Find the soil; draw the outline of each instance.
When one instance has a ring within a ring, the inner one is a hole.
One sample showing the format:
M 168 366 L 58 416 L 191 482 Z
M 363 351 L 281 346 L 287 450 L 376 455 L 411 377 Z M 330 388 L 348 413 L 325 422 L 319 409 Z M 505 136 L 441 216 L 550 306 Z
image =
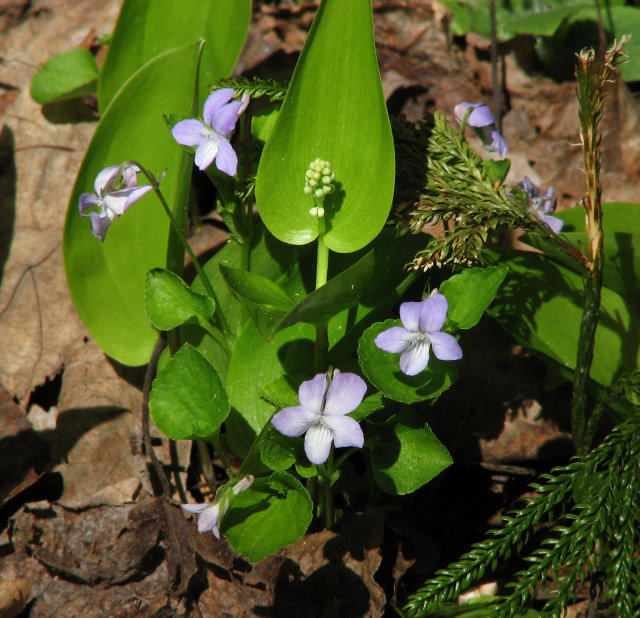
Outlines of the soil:
M 0 467 L 0 617 L 183 616 L 228 617 L 261 616 L 387 616 L 438 567 L 458 558 L 523 493 L 540 472 L 567 461 L 572 452 L 568 423 L 569 386 L 486 320 L 472 334 L 468 349 L 481 350 L 469 359 L 469 373 L 460 387 L 427 412 L 433 430 L 452 452 L 456 464 L 414 496 L 387 501 L 385 506 L 358 501 L 354 515 L 335 532 L 316 531 L 259 564 L 253 566 L 212 535 L 199 533 L 178 507 L 180 485 L 190 490 L 200 482 L 198 462 L 189 442 L 174 445 L 152 430 L 155 455 L 171 476 L 172 497 L 159 497 L 157 471 L 144 454 L 141 411 L 144 370 L 124 367 L 104 356 L 76 315 L 67 290 L 61 255 L 62 231 L 69 193 L 97 120 L 89 100 L 39 107 L 28 95 L 32 74 L 52 55 L 82 44 L 101 55 L 97 39 L 113 29 L 121 3 L 117 0 L 16 0 L 0 2 Z M 478 36 L 450 37 L 443 6 L 429 0 L 374 1 L 376 37 L 383 85 L 390 111 L 415 121 L 436 108 L 451 114 L 459 101 L 491 101 L 489 42 Z M 533 40 L 522 37 L 499 46 L 503 73 L 503 133 L 509 144 L 512 166 L 508 182 L 518 182 L 525 174 L 543 188 L 554 186 L 560 210 L 578 205 L 584 192 L 574 81 L 556 82 L 523 58 L 531 58 Z M 318 2 L 256 2 L 248 41 L 235 74 L 289 78 Z M 603 125 L 603 201 L 636 201 L 640 158 L 640 116 L 635 98 L 625 83 L 613 87 Z M 212 216 L 191 240 L 197 255 L 209 254 L 224 243 L 226 234 Z M 493 576 L 501 582 L 513 573 L 511 564 Z

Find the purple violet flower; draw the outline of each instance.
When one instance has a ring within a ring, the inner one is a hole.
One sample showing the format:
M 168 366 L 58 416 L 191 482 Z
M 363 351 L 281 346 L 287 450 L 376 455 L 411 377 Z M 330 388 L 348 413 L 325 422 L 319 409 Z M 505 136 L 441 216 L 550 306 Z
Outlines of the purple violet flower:
M 122 166 L 115 165 L 103 169 L 97 176 L 94 182 L 95 193 L 84 193 L 79 196 L 79 209 L 82 216 L 91 218 L 92 233 L 103 243 L 108 229 L 115 219 L 122 214 L 135 202 L 152 189 L 152 185 L 145 185 L 137 186 L 137 175 L 141 170 L 135 165 L 126 163 Z M 98 211 L 84 212 L 93 207 L 98 207 Z
M 419 374 L 428 366 L 431 346 L 436 357 L 441 360 L 459 360 L 464 355 L 456 339 L 450 334 L 441 331 L 448 311 L 448 302 L 444 295 L 434 289 L 430 296 L 421 302 L 405 302 L 400 305 L 400 318 L 404 327 L 394 326 L 380 333 L 374 341 L 375 345 L 386 352 L 395 353 L 402 353 L 400 360 L 400 369 L 405 375 L 412 376 Z
M 357 421 L 347 415 L 360 405 L 367 389 L 366 384 L 362 378 L 352 373 L 342 373 L 336 368 L 332 376 L 328 373 L 317 374 L 313 379 L 301 383 L 298 393 L 300 405 L 284 408 L 275 414 L 271 420 L 276 429 L 285 436 L 296 437 L 306 434 L 304 445 L 305 452 L 310 462 L 316 464 L 322 464 L 328 459 L 332 442 L 338 447 L 362 447 L 364 443 L 364 436 L 361 428 Z
M 230 176 L 235 176 L 237 169 L 238 161 L 237 156 L 228 139 L 229 135 L 236 125 L 239 116 L 246 108 L 250 99 L 246 95 L 239 101 L 231 101 L 235 92 L 230 88 L 224 88 L 213 92 L 206 100 L 203 107 L 203 122 L 197 119 L 189 119 L 183 120 L 174 125 L 172 129 L 172 135 L 177 142 L 182 145 L 196 148 L 194 162 L 201 171 L 206 169 L 215 160 L 218 169 Z
M 564 226 L 564 220 L 549 214 L 555 210 L 555 191 L 553 187 L 549 187 L 544 193 L 541 193 L 538 187 L 525 175 L 523 181 L 517 185 L 527 194 L 535 215 L 548 225 L 554 233 L 559 234 Z
M 220 525 L 222 520 L 232 501 L 233 496 L 238 494 L 250 487 L 254 480 L 253 476 L 249 475 L 242 479 L 230 488 L 231 492 L 225 487 L 219 488 L 214 499 L 211 503 L 195 504 L 182 504 L 181 508 L 186 511 L 198 514 L 198 532 L 212 531 L 219 540 L 220 536 Z
M 508 145 L 497 129 L 495 121 L 489 108 L 485 103 L 474 103 L 462 102 L 455 106 L 454 111 L 456 118 L 462 123 L 469 108 L 471 110 L 466 118 L 466 124 L 474 129 L 484 144 L 486 149 L 491 152 L 497 152 L 503 158 L 508 152 Z

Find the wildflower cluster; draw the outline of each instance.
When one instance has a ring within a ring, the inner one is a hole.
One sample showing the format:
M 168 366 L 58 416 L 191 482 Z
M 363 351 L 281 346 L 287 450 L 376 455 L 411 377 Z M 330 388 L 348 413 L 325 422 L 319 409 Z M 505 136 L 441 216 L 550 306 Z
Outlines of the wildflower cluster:
M 335 173 L 331 169 L 330 162 L 317 158 L 309 164 L 309 168 L 305 173 L 305 185 L 303 190 L 306 195 L 312 195 L 317 199 L 322 200 L 328 195 L 335 191 L 335 186 L 333 183 L 335 179 Z

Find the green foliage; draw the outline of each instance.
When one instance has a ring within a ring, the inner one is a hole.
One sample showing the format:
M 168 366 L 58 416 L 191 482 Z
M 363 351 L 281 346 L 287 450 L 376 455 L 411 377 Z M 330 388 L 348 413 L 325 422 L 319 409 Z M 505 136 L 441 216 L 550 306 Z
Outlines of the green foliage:
M 640 610 L 637 583 L 640 579 L 640 561 L 635 553 L 640 537 L 637 516 L 640 491 L 640 477 L 637 472 L 640 461 L 640 409 L 633 416 L 613 430 L 601 444 L 584 457 L 576 458 L 567 466 L 555 469 L 532 486 L 537 495 L 525 499 L 525 506 L 506 515 L 502 528 L 491 531 L 486 539 L 478 543 L 457 562 L 440 571 L 410 598 L 405 609 L 410 616 L 426 616 L 431 608 L 455 597 L 516 551 L 520 553 L 542 519 L 559 513 L 560 521 L 550 531 L 550 535 L 527 559 L 529 566 L 516 574 L 518 581 L 510 585 L 512 591 L 508 596 L 500 597 L 487 612 L 488 617 L 513 617 L 533 597 L 537 585 L 551 577 L 557 584 L 555 595 L 547 601 L 542 611 L 543 615 L 559 616 L 574 599 L 577 582 L 584 578 L 584 566 L 607 571 L 608 595 L 611 599 L 616 616 L 631 618 Z M 597 489 L 587 494 L 584 502 L 570 506 L 573 490 L 585 478 L 597 479 L 592 486 Z
M 38 103 L 42 105 L 49 103 L 62 101 L 95 92 L 99 71 L 94 57 L 87 49 L 77 48 L 54 56 L 41 68 L 37 71 L 32 80 L 30 92 L 32 98 Z
M 172 440 L 190 439 L 208 439 L 216 432 L 229 413 L 229 401 L 216 372 L 206 359 L 189 344 L 184 344 L 177 353 L 173 355 L 155 379 L 149 398 L 149 408 L 153 422 Z
M 454 462 L 445 446 L 438 440 L 420 414 L 409 408 L 403 408 L 400 412 L 377 424 L 369 423 L 368 428 L 367 447 L 370 453 L 370 459 L 375 481 L 382 490 L 392 495 L 401 495 L 413 492 L 434 478 Z
M 393 194 L 394 152 L 391 131 L 379 75 L 372 26 L 372 9 L 370 0 L 353 0 L 347 4 L 340 0 L 324 0 L 319 8 L 301 54 L 272 134 L 263 151 L 256 180 L 256 199 L 264 224 L 276 237 L 287 243 L 304 244 L 313 241 L 319 234 L 318 219 L 308 213 L 314 205 L 314 198 L 303 193 L 305 174 L 310 163 L 318 157 L 329 162 L 336 173 L 337 191 L 324 200 L 326 228 L 324 242 L 329 249 L 338 252 L 351 252 L 362 248 L 377 236 L 387 219 Z
M 221 530 L 236 552 L 242 554 L 255 563 L 296 541 L 306 532 L 312 517 L 312 503 L 308 493 L 297 479 L 285 472 L 274 472 L 270 477 L 256 478 L 250 487 L 235 497 L 222 523 Z
M 435 124 L 429 140 L 428 173 L 425 187 L 414 210 L 403 216 L 397 224 L 399 231 L 419 233 L 425 224 L 443 223 L 448 233 L 442 238 L 432 238 L 426 248 L 416 254 L 413 263 L 413 268 L 426 270 L 435 265 L 468 265 L 481 260 L 481 252 L 490 232 L 501 226 L 533 230 L 554 245 L 563 242 L 545 224 L 527 210 L 523 192 L 514 192 L 494 181 L 484 163 L 483 159 L 470 148 L 462 131 L 449 126 L 444 115 L 436 111 L 434 118 Z
M 147 272 L 154 268 L 168 268 L 174 271 L 181 271 L 183 251 L 176 241 L 170 242 L 170 224 L 154 194 L 147 195 L 110 228 L 103 244 L 91 235 L 89 219 L 80 216 L 78 206 L 80 193 L 93 191 L 94 178 L 106 165 L 118 165 L 133 158 L 158 175 L 165 168 L 169 170 L 160 187 L 180 225 L 184 224 L 190 183 L 188 171 L 192 163 L 175 143 L 161 116 L 168 111 L 186 115 L 192 107 L 200 50 L 200 44 L 192 44 L 160 55 L 140 69 L 119 92 L 102 116 L 86 153 L 71 196 L 65 222 L 63 253 L 69 290 L 79 316 L 105 353 L 126 365 L 142 365 L 148 361 L 157 337 L 157 331 L 149 324 L 144 309 L 144 291 Z
M 198 93 L 193 108 L 184 112 L 185 117 L 193 114 L 209 92 L 209 84 L 215 80 L 230 74 L 237 60 L 247 35 L 251 14 L 251 0 L 208 0 L 204 3 L 200 0 L 126 0 L 123 4 L 101 73 L 97 99 L 102 114 L 123 84 L 146 63 L 169 50 L 191 43 L 205 42 L 200 72 Z M 180 110 L 165 108 L 164 112 L 180 114 Z M 161 91 L 154 96 L 162 96 Z

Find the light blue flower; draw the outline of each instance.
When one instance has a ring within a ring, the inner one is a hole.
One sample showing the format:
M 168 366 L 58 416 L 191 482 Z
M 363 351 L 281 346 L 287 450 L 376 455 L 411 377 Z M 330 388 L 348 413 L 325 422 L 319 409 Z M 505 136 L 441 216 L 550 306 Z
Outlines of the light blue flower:
M 487 150 L 491 152 L 497 152 L 503 158 L 508 152 L 508 145 L 497 129 L 496 123 L 488 106 L 483 103 L 473 103 L 463 102 L 455 105 L 454 112 L 457 119 L 462 122 L 469 109 L 471 110 L 466 118 L 466 124 L 474 129 L 484 144 Z
M 554 233 L 559 234 L 564 226 L 564 220 L 549 214 L 555 210 L 555 191 L 553 187 L 549 187 L 544 193 L 541 193 L 538 187 L 525 175 L 523 181 L 517 185 L 527 194 L 534 214 L 550 227 Z
M 195 504 L 182 504 L 181 508 L 186 511 L 198 514 L 198 532 L 212 531 L 217 538 L 220 538 L 220 528 L 221 522 L 232 501 L 233 497 L 245 490 L 253 483 L 254 477 L 250 475 L 243 478 L 232 486 L 219 488 L 214 499 L 211 503 Z
M 419 374 L 428 366 L 431 348 L 439 360 L 458 360 L 464 355 L 456 339 L 450 334 L 441 331 L 448 311 L 448 302 L 444 295 L 434 289 L 430 296 L 421 302 L 408 302 L 400 304 L 400 317 L 403 327 L 395 326 L 380 333 L 374 341 L 375 345 L 382 350 L 392 353 L 401 353 L 400 360 L 400 369 L 405 375 L 412 376 Z
M 361 403 L 367 388 L 363 379 L 353 373 L 342 373 L 336 369 L 331 377 L 328 373 L 317 374 L 312 380 L 302 382 L 298 392 L 300 405 L 284 408 L 275 414 L 271 421 L 275 428 L 284 435 L 291 437 L 297 437 L 305 434 L 304 450 L 310 462 L 316 464 L 323 464 L 328 458 L 332 443 L 337 447 L 362 447 L 364 443 L 364 435 L 360 426 L 356 420 L 346 415 L 356 409 Z
M 215 160 L 218 169 L 230 176 L 235 176 L 237 169 L 238 161 L 237 156 L 227 137 L 235 127 L 239 116 L 248 105 L 249 99 L 247 94 L 239 101 L 231 101 L 234 95 L 233 88 L 224 88 L 213 92 L 206 100 L 203 107 L 203 122 L 197 119 L 186 119 L 175 124 L 172 129 L 172 135 L 177 142 L 182 145 L 196 148 L 194 163 L 201 170 L 206 169 Z
M 96 193 L 84 193 L 79 196 L 79 209 L 82 216 L 91 218 L 92 233 L 102 242 L 105 238 L 108 229 L 115 219 L 122 214 L 135 202 L 152 189 L 152 185 L 145 185 L 137 186 L 137 175 L 141 171 L 136 165 L 130 164 L 109 166 L 100 172 L 95 179 L 94 186 Z M 99 209 L 88 212 L 84 212 L 94 207 Z

